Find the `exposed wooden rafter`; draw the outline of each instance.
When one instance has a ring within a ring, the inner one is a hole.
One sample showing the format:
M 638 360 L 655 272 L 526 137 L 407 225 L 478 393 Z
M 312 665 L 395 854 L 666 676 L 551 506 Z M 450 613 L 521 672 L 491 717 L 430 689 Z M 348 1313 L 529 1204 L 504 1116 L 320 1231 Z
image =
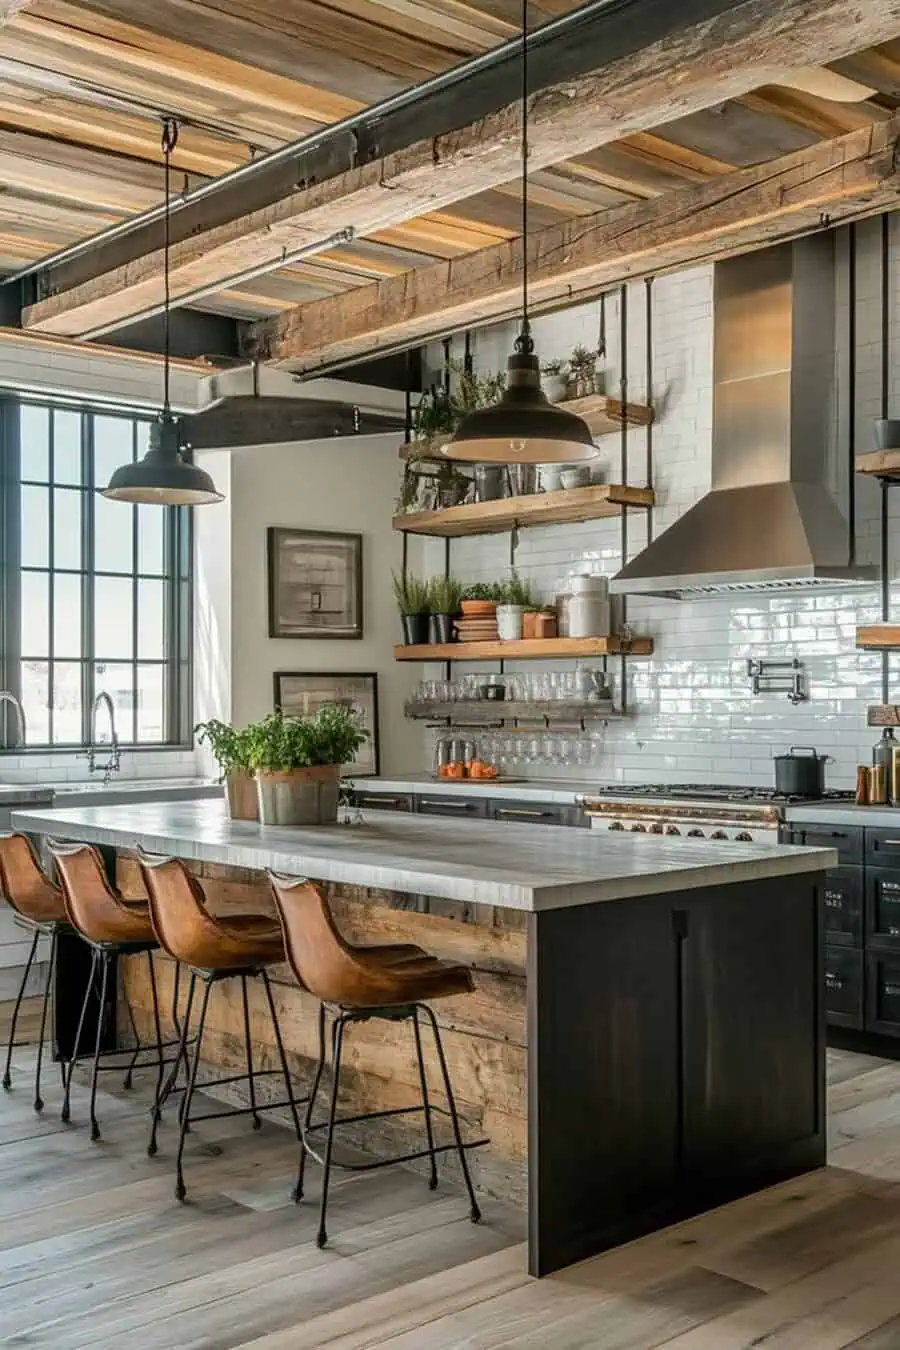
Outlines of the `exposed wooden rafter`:
M 642 202 L 626 205 L 534 233 L 528 240 L 529 291 L 533 308 L 577 301 L 628 278 L 683 267 L 777 241 L 784 236 L 817 228 L 825 215 L 832 223 L 896 207 L 900 190 L 897 159 L 900 117 L 763 165 L 734 172 Z M 521 293 L 524 246 L 520 238 L 444 263 L 436 264 L 304 306 L 252 327 L 247 352 L 303 371 L 349 359 L 358 354 L 418 342 L 448 330 L 506 318 L 517 311 Z
M 541 88 L 531 99 L 531 165 L 535 171 L 632 133 L 639 132 L 750 91 L 774 78 L 780 70 L 826 62 L 900 33 L 900 0 L 693 0 L 678 7 L 653 3 L 617 11 L 608 43 L 566 52 L 570 66 L 556 71 L 545 55 Z M 480 91 L 478 106 L 461 93 L 453 106 L 440 108 L 436 132 L 407 110 L 395 124 L 388 116 L 365 143 L 363 155 L 346 135 L 311 181 L 299 149 L 292 188 L 249 211 L 240 196 L 211 198 L 200 224 L 182 220 L 178 230 L 191 232 L 174 247 L 172 287 L 175 299 L 257 263 L 277 263 L 285 252 L 332 237 L 336 230 L 351 228 L 358 237 L 382 231 L 514 178 L 518 159 L 518 106 L 512 102 L 482 116 L 490 91 Z M 108 251 L 89 266 L 51 271 L 39 292 L 54 291 L 23 312 L 24 325 L 43 331 L 83 336 L 129 320 L 160 302 L 162 261 L 157 232 L 149 231 L 139 256 L 134 238 L 128 241 L 127 259 L 113 265 Z M 497 80 L 497 88 L 508 96 L 509 84 Z

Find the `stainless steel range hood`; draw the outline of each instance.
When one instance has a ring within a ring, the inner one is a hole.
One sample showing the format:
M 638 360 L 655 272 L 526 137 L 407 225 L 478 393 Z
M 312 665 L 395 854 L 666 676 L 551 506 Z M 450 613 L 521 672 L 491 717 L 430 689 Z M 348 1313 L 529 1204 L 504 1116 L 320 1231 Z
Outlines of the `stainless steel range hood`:
M 877 577 L 875 569 L 852 564 L 848 524 L 826 483 L 835 443 L 835 277 L 833 233 L 823 234 L 716 264 L 714 283 L 714 370 L 711 490 L 612 579 L 611 589 L 619 593 L 694 598 L 738 592 L 759 592 L 869 584 Z

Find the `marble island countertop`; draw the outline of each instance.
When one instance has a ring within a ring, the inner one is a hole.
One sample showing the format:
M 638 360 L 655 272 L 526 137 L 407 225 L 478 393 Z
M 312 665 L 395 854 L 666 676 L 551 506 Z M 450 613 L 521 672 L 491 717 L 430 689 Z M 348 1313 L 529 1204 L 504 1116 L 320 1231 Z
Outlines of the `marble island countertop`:
M 385 813 L 359 824 L 324 827 L 262 827 L 255 823 L 227 819 L 222 802 L 186 801 L 98 807 L 20 809 L 13 813 L 14 828 L 132 850 L 138 845 L 151 852 L 247 868 L 267 868 L 324 881 L 437 897 L 453 901 L 533 911 L 821 871 L 837 864 L 834 850 L 586 831 L 558 827 Z
M 6 808 L 18 805 L 48 803 L 53 800 L 54 792 L 52 786 L 23 783 L 0 783 L 0 807 Z

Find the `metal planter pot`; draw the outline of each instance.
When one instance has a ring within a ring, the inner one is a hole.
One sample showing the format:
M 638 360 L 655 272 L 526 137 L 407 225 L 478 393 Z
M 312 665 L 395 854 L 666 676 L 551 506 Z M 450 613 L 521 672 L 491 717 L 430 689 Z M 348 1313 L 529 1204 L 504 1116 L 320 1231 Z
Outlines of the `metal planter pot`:
M 337 820 L 340 789 L 340 765 L 328 765 L 284 771 L 259 770 L 256 777 L 260 822 L 264 825 L 293 826 L 334 824 Z
M 879 451 L 895 450 L 900 449 L 900 419 L 878 419 L 873 422 L 875 447 Z
M 259 820 L 257 784 L 254 776 L 248 773 L 233 773 L 226 776 L 225 791 L 229 817 L 233 820 Z

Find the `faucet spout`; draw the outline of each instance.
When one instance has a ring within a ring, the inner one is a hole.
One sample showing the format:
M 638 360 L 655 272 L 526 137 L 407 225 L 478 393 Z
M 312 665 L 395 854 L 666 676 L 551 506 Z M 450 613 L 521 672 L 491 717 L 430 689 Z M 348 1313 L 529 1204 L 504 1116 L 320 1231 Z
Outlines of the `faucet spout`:
M 102 771 L 104 775 L 104 785 L 109 782 L 112 774 L 119 771 L 121 755 L 115 720 L 115 709 L 111 696 L 105 691 L 99 691 L 94 700 L 91 715 L 91 738 L 88 752 L 89 772 Z M 109 757 L 105 762 L 97 763 L 98 743 L 96 739 L 97 723 L 97 712 L 102 707 L 106 709 L 109 725 Z
M 18 732 L 19 744 L 24 748 L 27 742 L 27 723 L 23 705 L 20 699 L 9 690 L 0 690 L 0 707 L 7 703 L 15 710 L 18 726 Z

